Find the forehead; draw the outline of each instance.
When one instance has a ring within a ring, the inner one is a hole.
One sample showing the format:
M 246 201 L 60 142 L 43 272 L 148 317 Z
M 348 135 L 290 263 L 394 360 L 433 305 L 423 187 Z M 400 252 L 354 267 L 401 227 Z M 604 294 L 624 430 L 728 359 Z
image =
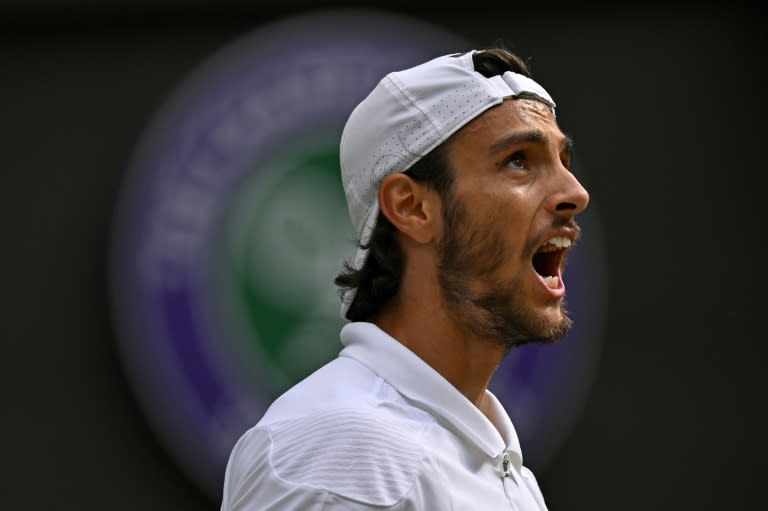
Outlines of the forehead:
M 554 115 L 546 105 L 539 101 L 531 99 L 507 99 L 500 104 L 487 110 L 458 131 L 451 142 L 452 150 L 468 150 L 486 153 L 500 141 L 518 132 L 537 131 L 543 134 L 545 143 L 560 146 L 566 138 L 558 126 Z

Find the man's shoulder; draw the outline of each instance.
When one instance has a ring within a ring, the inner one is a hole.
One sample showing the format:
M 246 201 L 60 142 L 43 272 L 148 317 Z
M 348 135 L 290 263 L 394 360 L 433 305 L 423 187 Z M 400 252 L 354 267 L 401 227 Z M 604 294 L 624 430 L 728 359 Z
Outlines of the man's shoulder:
M 343 422 L 345 417 L 352 415 L 378 420 L 387 416 L 428 420 L 432 416 L 415 407 L 391 385 L 363 363 L 350 357 L 340 356 L 317 370 L 287 390 L 272 403 L 260 421 L 259 425 L 271 425 L 277 423 L 301 424 L 300 417 L 325 415 L 329 420 L 338 420 Z
M 298 413 L 286 418 L 260 422 L 257 427 L 269 432 L 273 440 L 290 441 L 294 438 L 301 443 L 302 439 L 321 439 L 332 442 L 347 443 L 364 442 L 368 445 L 384 442 L 388 443 L 396 440 L 401 442 L 416 441 L 435 421 L 432 416 L 423 412 L 419 413 L 408 407 L 396 402 L 372 402 L 362 401 L 354 406 L 345 403 L 323 408 L 308 406 L 306 413 Z
M 288 487 L 299 487 L 314 491 L 331 493 L 342 498 L 377 506 L 392 506 L 407 495 L 417 480 L 425 457 L 423 435 L 431 424 L 387 407 L 362 406 L 358 408 L 334 408 L 323 410 L 316 409 L 306 414 L 255 426 L 244 436 L 240 446 L 241 453 L 250 452 L 246 457 L 260 457 L 262 462 L 254 463 Z

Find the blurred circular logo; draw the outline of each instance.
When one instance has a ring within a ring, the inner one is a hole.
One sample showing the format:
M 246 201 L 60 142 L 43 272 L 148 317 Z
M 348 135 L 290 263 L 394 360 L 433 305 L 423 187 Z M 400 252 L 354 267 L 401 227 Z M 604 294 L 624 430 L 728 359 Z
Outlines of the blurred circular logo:
M 418 20 L 378 11 L 335 11 L 303 14 L 257 29 L 209 58 L 174 91 L 143 137 L 122 186 L 114 220 L 111 271 L 114 318 L 120 351 L 129 379 L 149 423 L 176 462 L 212 499 L 220 497 L 226 460 L 236 440 L 259 419 L 273 399 L 314 370 L 335 357 L 340 349 L 340 301 L 332 280 L 345 260 L 354 254 L 354 234 L 348 216 L 339 174 L 338 140 L 348 115 L 386 73 L 473 46 L 458 35 Z M 599 336 L 599 243 L 587 217 L 582 222 L 586 236 L 571 259 L 568 283 L 576 326 L 565 341 L 556 346 L 523 348 L 512 353 L 496 374 L 491 387 L 513 416 L 523 443 L 528 466 L 543 465 L 564 436 L 586 390 Z

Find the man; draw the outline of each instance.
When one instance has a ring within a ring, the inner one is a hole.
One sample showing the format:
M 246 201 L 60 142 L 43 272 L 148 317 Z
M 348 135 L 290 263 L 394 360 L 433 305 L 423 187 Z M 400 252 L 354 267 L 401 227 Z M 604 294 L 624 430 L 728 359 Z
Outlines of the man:
M 343 288 L 342 313 L 350 322 L 341 329 L 341 354 L 277 399 L 259 422 L 239 440 L 230 457 L 224 487 L 222 510 L 350 510 L 445 511 L 546 510 L 546 506 L 534 475 L 524 465 L 515 429 L 500 403 L 487 389 L 491 376 L 509 350 L 528 342 L 553 342 L 561 338 L 571 323 L 564 306 L 563 270 L 567 253 L 580 232 L 573 218 L 587 207 L 589 195 L 569 170 L 572 144 L 557 126 L 553 99 L 534 81 L 519 57 L 499 47 L 440 57 L 410 69 L 388 74 L 351 114 L 341 138 L 341 171 L 351 217 L 362 247 L 335 282 Z

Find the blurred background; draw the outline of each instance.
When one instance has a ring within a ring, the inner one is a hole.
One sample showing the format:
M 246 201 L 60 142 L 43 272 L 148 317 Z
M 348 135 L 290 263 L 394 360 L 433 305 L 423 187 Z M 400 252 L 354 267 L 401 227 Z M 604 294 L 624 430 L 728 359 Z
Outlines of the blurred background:
M 765 177 L 762 166 L 765 31 L 756 10 L 739 3 L 646 3 L 522 6 L 484 2 L 454 7 L 413 2 L 318 2 L 172 1 L 0 1 L 0 220 L 3 234 L 0 339 L 2 343 L 2 508 L 9 509 L 211 510 L 219 507 L 223 455 L 246 424 L 254 423 L 271 397 L 338 351 L 335 295 L 329 284 L 340 258 L 351 254 L 343 200 L 333 178 L 339 127 L 350 107 L 388 69 L 460 46 L 481 47 L 501 42 L 528 60 L 531 71 L 558 102 L 558 122 L 575 140 L 579 175 L 593 197 L 583 251 L 576 261 L 574 311 L 580 329 L 559 357 L 532 353 L 512 359 L 507 369 L 542 368 L 527 381 L 534 394 L 509 397 L 550 510 L 756 509 L 763 474 L 764 334 L 760 229 Z M 497 388 L 516 387 L 512 375 Z

